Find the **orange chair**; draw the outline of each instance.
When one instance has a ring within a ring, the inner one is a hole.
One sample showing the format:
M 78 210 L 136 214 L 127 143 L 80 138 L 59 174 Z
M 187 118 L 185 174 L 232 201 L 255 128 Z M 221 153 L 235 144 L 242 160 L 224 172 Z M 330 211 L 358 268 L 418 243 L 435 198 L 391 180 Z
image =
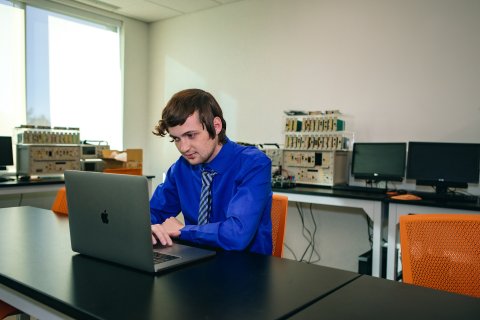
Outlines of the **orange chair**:
M 63 214 L 68 215 L 68 210 L 66 193 L 66 189 L 67 188 L 63 187 L 58 190 L 58 191 L 55 199 L 51 209 L 54 212 L 58 214 Z
M 476 297 L 480 297 L 480 215 L 472 214 L 422 214 L 400 216 L 400 237 L 402 258 L 403 282 Z
M 283 257 L 283 246 L 286 227 L 286 223 L 288 208 L 288 197 L 281 195 L 273 194 L 272 199 L 271 217 L 272 223 L 272 256 L 279 257 Z
M 6 303 L 1 300 L 0 301 L 0 319 L 3 319 L 9 316 L 16 315 L 21 313 L 21 311 Z
M 108 168 L 103 170 L 104 173 L 125 174 L 130 175 L 142 175 L 142 168 Z

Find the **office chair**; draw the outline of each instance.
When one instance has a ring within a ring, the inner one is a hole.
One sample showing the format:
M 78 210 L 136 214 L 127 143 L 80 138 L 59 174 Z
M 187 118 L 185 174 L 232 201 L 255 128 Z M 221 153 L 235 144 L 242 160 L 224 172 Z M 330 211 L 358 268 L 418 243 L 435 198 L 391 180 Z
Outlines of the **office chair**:
M 108 168 L 103 170 L 104 173 L 125 174 L 132 175 L 142 175 L 142 168 Z
M 21 311 L 6 303 L 1 300 L 0 301 L 0 319 L 3 319 L 9 316 L 16 315 L 21 313 Z
M 480 297 L 480 215 L 472 214 L 422 214 L 400 216 L 400 235 L 403 275 L 403 282 L 476 297 Z
M 61 187 L 58 191 L 55 199 L 51 209 L 54 212 L 58 214 L 63 214 L 68 215 L 68 210 L 66 194 L 66 189 L 65 187 Z
M 286 227 L 286 223 L 288 208 L 288 197 L 281 195 L 273 194 L 272 199 L 271 217 L 272 223 L 272 256 L 279 257 L 283 257 L 283 245 Z

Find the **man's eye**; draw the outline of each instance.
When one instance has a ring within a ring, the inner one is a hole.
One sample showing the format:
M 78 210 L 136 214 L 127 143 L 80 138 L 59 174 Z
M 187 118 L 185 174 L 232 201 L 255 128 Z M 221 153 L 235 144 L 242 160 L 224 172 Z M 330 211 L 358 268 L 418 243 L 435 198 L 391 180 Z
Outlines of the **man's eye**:
M 175 142 L 175 143 L 180 141 L 180 138 L 171 138 L 170 142 Z
M 190 140 L 191 139 L 195 138 L 196 134 L 197 133 L 191 133 L 187 134 L 187 136 Z

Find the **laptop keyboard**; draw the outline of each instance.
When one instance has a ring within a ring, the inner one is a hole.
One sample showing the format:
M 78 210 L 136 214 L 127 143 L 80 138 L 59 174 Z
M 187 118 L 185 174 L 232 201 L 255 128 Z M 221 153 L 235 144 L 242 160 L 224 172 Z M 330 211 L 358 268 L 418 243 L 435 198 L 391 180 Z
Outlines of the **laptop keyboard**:
M 176 259 L 180 258 L 179 257 L 165 254 L 154 251 L 153 254 L 153 259 L 155 264 L 161 263 L 169 261 Z

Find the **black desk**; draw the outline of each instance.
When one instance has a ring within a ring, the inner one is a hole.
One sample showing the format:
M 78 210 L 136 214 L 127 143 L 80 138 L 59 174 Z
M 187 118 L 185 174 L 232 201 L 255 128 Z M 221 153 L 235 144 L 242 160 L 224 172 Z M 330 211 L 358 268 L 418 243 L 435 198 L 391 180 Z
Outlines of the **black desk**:
M 182 319 L 236 319 L 270 319 L 288 316 L 334 291 L 339 287 L 359 277 L 355 273 L 266 256 L 229 252 L 218 253 L 216 257 L 160 274 L 156 276 L 81 256 L 71 252 L 67 218 L 46 210 L 29 207 L 0 208 L 0 299 L 19 307 L 36 317 L 52 319 L 55 315 L 60 318 L 66 316 L 84 319 L 153 319 L 159 318 Z
M 64 178 L 62 174 L 61 176 L 41 177 L 37 179 L 23 180 L 18 180 L 14 177 L 10 177 L 15 180 L 0 182 L 0 195 L 15 194 L 21 194 L 41 192 L 55 192 L 59 189 L 64 186 Z M 149 193 L 152 194 L 152 179 L 156 177 L 153 175 L 144 175 L 148 180 Z
M 341 320 L 348 319 L 368 319 L 391 320 L 420 319 L 424 320 L 479 319 L 480 315 L 480 299 L 450 293 L 367 276 L 363 276 L 350 283 L 293 316 L 292 319 L 326 319 L 330 320 L 337 319 Z
M 63 177 L 56 177 L 27 180 L 17 180 L 16 178 L 12 177 L 15 180 L 0 182 L 0 195 L 15 194 L 21 194 L 39 192 L 55 192 L 64 185 L 64 181 Z
M 293 188 L 272 188 L 273 192 L 302 195 L 318 196 L 322 196 L 336 198 L 343 198 L 364 200 L 373 201 L 383 201 L 387 195 L 383 193 L 364 192 L 358 191 L 341 190 L 333 189 L 329 187 L 302 186 L 298 186 Z

